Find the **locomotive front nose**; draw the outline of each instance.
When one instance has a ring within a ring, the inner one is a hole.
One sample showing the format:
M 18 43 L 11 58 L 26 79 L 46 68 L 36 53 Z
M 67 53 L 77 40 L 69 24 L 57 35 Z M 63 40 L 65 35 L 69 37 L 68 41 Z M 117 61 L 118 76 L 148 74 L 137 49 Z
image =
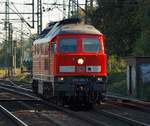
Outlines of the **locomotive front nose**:
M 64 75 L 73 76 L 104 76 L 106 75 L 106 69 L 105 64 L 104 60 L 105 62 L 105 57 L 103 55 L 99 55 L 91 54 L 92 55 L 84 54 L 63 54 L 65 55 L 60 55 L 58 58 L 57 71 L 59 75 L 60 76 Z
M 106 55 L 102 49 L 102 45 L 103 46 L 99 38 L 100 37 L 93 36 L 89 37 L 89 36 L 81 38 L 76 37 L 72 37 L 64 38 L 65 37 L 60 38 L 58 46 L 59 50 L 56 61 L 56 65 L 57 69 L 56 70 L 58 74 L 56 75 L 61 76 L 102 76 L 106 76 Z

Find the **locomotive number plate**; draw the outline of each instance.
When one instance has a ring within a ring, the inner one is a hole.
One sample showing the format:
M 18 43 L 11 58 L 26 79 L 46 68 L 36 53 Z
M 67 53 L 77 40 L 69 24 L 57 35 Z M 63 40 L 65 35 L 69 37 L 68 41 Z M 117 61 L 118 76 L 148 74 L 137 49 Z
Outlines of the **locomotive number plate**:
M 73 82 L 88 82 L 89 81 L 88 78 L 73 78 L 73 80 L 72 78 Z
M 85 72 L 86 71 L 86 67 L 84 66 L 77 66 L 76 69 L 77 72 Z

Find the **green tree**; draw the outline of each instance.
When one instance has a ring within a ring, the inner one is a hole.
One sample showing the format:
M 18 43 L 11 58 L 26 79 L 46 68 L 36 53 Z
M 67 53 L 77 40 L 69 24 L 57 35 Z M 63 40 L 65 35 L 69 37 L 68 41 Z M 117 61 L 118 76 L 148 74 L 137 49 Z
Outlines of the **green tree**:
M 141 32 L 136 42 L 136 45 L 134 50 L 134 54 L 137 55 L 150 56 L 150 7 L 149 0 L 145 0 L 141 2 L 140 1 L 140 5 L 141 5 L 137 13 L 138 13 L 137 17 L 136 18 L 141 21 Z
M 131 55 L 133 51 L 134 45 L 135 47 L 135 42 L 141 31 L 140 23 L 139 20 L 135 20 L 135 18 L 137 14 L 137 10 L 139 9 L 139 5 L 137 4 L 136 0 L 132 0 L 132 4 L 128 1 L 121 1 L 121 0 L 117 2 L 113 1 L 114 0 L 108 2 L 106 1 L 100 0 L 102 1 L 98 1 L 99 6 L 95 11 L 92 16 L 92 21 L 93 25 L 99 29 L 106 37 L 107 45 L 107 50 L 110 55 L 113 54 L 117 55 L 118 56 L 124 56 Z

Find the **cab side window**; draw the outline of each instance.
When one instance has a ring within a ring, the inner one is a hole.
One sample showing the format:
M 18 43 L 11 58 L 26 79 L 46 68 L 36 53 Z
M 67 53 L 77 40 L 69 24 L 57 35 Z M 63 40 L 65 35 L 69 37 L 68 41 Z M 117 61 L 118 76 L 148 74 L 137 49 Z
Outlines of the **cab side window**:
M 52 53 L 54 53 L 55 55 L 56 51 L 56 44 L 57 43 L 53 42 L 51 44 L 51 49 Z

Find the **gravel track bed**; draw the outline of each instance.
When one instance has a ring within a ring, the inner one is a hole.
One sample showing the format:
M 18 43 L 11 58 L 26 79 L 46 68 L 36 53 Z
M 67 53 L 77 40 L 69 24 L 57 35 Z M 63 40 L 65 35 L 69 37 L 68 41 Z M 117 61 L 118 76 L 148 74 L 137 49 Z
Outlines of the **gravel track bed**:
M 21 99 L 31 99 L 33 98 L 26 97 L 24 96 L 23 98 L 23 96 L 13 92 L 7 91 L 3 89 L 0 88 L 0 100 L 3 99 L 8 100 Z
M 112 113 L 120 115 L 131 119 L 136 120 L 141 122 L 146 123 L 150 125 L 150 113 L 136 109 L 123 106 L 119 105 L 107 104 L 107 103 L 101 106 L 99 106 L 98 105 L 97 110 L 103 111 L 103 110 L 108 112 L 112 112 Z
M 26 123 L 32 126 L 41 126 L 39 125 L 48 126 L 92 126 L 88 123 L 86 123 L 86 122 L 68 115 L 63 112 L 56 110 L 56 109 L 45 106 L 43 104 L 34 102 L 11 102 L 11 106 L 9 103 L 10 102 L 0 102 L 0 104 L 4 105 L 8 110 L 12 112 L 18 117 L 24 121 L 24 119 Z M 99 112 L 94 109 L 95 110 L 81 111 L 83 110 L 75 112 L 81 116 L 96 120 L 97 121 L 102 122 L 104 125 L 109 126 L 133 126 L 133 125 L 121 120 L 117 119 L 107 116 L 100 112 L 101 111 L 106 111 L 114 113 L 131 119 L 138 120 L 138 121 L 146 123 L 150 125 L 150 113 L 139 110 L 135 108 L 131 108 L 123 106 L 116 105 L 105 103 L 100 106 L 98 106 L 95 108 L 100 110 Z M 3 95 L 7 95 L 7 93 Z M 0 92 L 1 94 L 1 89 Z M 1 96 L 0 98 L 1 100 Z M 14 107 L 15 105 L 15 109 Z
M 4 115 L 5 114 L 0 111 L 0 126 L 18 126 L 13 122 L 11 121 L 13 120 L 11 120 L 7 117 Z
M 47 126 L 93 126 L 81 120 L 73 117 L 70 117 L 69 115 L 59 111 L 55 109 L 45 105 L 39 102 L 30 102 L 26 103 L 18 101 L 19 102 L 13 101 L 11 101 L 11 105 L 9 101 L 2 101 L 4 102 L 0 102 L 1 106 L 2 105 L 16 116 L 26 123 L 31 126 L 42 126 L 40 125 Z
M 96 120 L 101 121 L 108 126 L 132 126 L 130 124 L 123 122 L 117 119 L 114 119 L 110 117 L 108 117 L 102 114 L 98 113 L 93 110 L 86 112 L 81 112 L 83 111 L 77 112 L 77 113 L 83 116 L 85 116 L 89 118 L 94 118 Z

